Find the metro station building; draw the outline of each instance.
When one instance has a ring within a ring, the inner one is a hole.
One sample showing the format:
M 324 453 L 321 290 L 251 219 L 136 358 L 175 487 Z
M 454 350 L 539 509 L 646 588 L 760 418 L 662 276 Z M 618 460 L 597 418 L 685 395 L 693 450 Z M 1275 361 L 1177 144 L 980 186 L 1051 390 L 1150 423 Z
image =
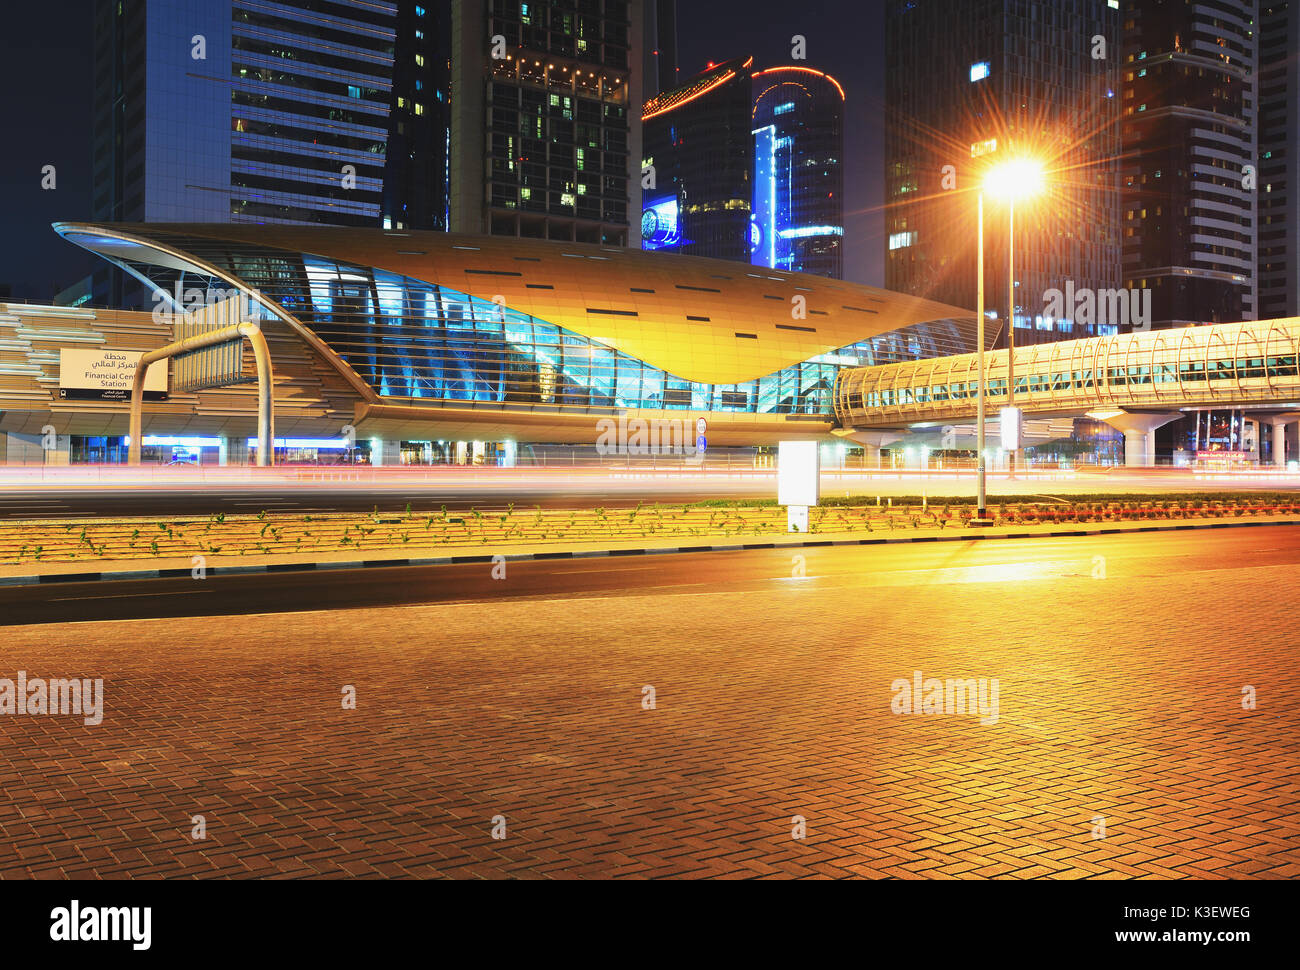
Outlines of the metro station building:
M 14 464 L 122 461 L 129 408 L 120 388 L 97 389 L 63 367 L 75 351 L 141 354 L 173 341 L 172 319 L 193 299 L 240 291 L 268 341 L 273 364 L 276 460 L 366 460 L 373 464 L 484 461 L 504 465 L 526 460 L 531 449 L 557 445 L 594 449 L 609 419 L 707 422 L 708 449 L 753 448 L 790 440 L 835 440 L 833 389 L 840 369 L 974 352 L 975 319 L 969 311 L 852 283 L 713 259 L 572 242 L 374 229 L 198 224 L 141 225 L 60 223 L 55 231 L 147 284 L 157 303 L 156 312 L 0 305 L 0 459 Z M 144 458 L 164 461 L 181 452 L 204 462 L 245 463 L 256 426 L 256 388 L 251 383 L 184 393 L 151 370 L 144 409 Z

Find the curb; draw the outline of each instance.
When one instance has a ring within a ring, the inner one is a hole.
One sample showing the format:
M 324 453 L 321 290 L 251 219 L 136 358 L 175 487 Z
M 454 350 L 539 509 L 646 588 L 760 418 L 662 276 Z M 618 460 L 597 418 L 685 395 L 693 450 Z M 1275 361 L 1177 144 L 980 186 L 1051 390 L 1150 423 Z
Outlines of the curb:
M 1300 526 L 1300 519 L 1278 521 L 1236 521 L 1155 525 L 1138 525 L 1099 529 L 1067 529 L 1033 533 L 972 533 L 863 539 L 785 540 L 726 545 L 699 545 L 674 547 L 525 553 L 501 556 L 507 562 L 541 561 L 808 548 L 843 547 L 1080 537 L 1284 526 Z M 384 568 L 406 568 L 450 565 L 493 564 L 494 555 L 456 555 L 433 558 L 402 558 L 371 560 L 263 564 L 247 566 L 220 566 L 207 569 L 205 575 L 214 576 Z M 191 578 L 191 570 L 182 568 L 0 577 L 0 587 L 183 578 Z

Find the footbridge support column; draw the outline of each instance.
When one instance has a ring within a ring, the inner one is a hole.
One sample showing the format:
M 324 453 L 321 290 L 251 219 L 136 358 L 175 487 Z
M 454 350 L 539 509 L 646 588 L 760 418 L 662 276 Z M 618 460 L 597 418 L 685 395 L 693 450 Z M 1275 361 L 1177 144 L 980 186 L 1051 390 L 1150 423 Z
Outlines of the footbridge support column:
M 1155 466 L 1155 432 L 1160 428 L 1182 417 L 1182 412 L 1133 412 L 1117 411 L 1090 415 L 1121 432 L 1125 440 L 1125 464 L 1130 467 Z
M 1271 425 L 1273 434 L 1272 443 L 1272 465 L 1281 468 L 1287 467 L 1287 455 L 1288 427 L 1300 421 L 1300 413 L 1290 412 L 1284 414 L 1272 415 L 1260 418 L 1261 425 L 1266 423 Z
M 849 441 L 864 448 L 866 453 L 865 465 L 868 469 L 881 467 L 881 455 L 882 449 L 903 440 L 906 432 L 898 431 L 852 431 L 845 429 L 836 429 L 832 433 L 843 440 Z

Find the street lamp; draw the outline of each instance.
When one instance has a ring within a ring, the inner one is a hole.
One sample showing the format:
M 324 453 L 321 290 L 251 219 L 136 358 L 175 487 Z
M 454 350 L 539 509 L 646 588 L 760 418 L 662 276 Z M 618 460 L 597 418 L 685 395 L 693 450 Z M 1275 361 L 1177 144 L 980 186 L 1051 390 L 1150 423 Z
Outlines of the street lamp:
M 1015 285 L 1014 254 L 1015 205 L 1017 200 L 1032 198 L 1042 192 L 1046 183 L 1045 166 L 1039 161 L 1025 156 L 1004 161 L 990 169 L 985 178 L 984 190 L 994 197 L 1004 199 L 1008 205 L 1008 261 L 1009 265 L 1007 339 L 1008 367 L 1007 408 L 1015 409 L 1014 325 Z M 983 191 L 980 197 L 980 253 L 978 270 L 980 274 L 979 312 L 980 316 L 980 401 L 979 410 L 981 451 L 983 444 L 984 399 L 983 395 L 985 379 L 982 356 L 983 352 Z M 1010 452 L 1009 470 L 1014 473 L 1018 448 Z M 980 483 L 981 505 L 983 504 L 983 464 L 981 459 Z
M 982 186 L 978 194 L 977 265 L 977 356 L 978 384 L 977 423 L 977 504 L 976 521 L 985 522 L 987 517 L 986 486 L 986 428 L 985 398 L 986 388 L 985 346 L 984 269 L 984 190 Z

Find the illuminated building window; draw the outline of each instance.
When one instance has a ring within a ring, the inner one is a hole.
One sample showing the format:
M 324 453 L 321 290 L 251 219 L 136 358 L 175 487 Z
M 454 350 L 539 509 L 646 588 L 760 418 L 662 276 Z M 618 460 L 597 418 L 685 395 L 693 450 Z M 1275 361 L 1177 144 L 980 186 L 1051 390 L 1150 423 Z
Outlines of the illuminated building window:
M 970 68 L 970 81 L 973 83 L 988 78 L 991 73 L 991 64 L 986 61 L 973 63 Z

